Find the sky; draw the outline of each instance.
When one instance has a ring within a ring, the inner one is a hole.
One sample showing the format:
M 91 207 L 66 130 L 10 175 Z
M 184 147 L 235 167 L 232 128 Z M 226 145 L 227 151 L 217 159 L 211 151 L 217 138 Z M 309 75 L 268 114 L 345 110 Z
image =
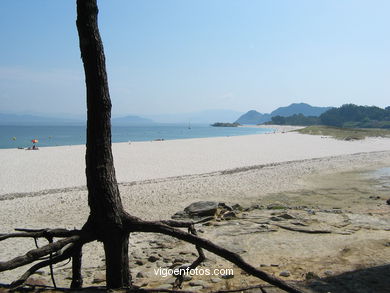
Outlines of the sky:
M 294 102 L 304 102 L 317 106 L 338 106 L 347 103 L 385 107 L 389 105 L 390 87 L 390 1 L 385 0 L 179 0 L 99 0 L 99 26 L 104 45 L 114 115 L 141 115 L 191 112 L 209 109 L 227 109 L 244 112 L 253 109 L 265 113 Z M 75 23 L 76 15 L 76 0 L 0 0 L 0 113 L 18 113 L 82 115 L 86 112 L 84 78 Z

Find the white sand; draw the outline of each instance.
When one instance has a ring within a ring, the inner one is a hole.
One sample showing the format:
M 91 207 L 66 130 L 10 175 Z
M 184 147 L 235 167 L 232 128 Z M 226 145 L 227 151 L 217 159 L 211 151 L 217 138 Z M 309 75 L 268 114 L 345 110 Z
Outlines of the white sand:
M 120 189 L 125 209 L 131 214 L 147 219 L 166 219 L 192 202 L 200 200 L 211 200 L 238 203 L 254 200 L 258 201 L 264 195 L 285 190 L 296 190 L 300 188 L 300 180 L 307 175 L 385 165 L 390 167 L 390 139 L 376 138 L 349 142 L 295 133 L 278 133 L 232 137 L 180 140 L 157 142 L 117 143 L 113 147 L 118 180 L 122 182 Z M 64 146 L 58 147 L 42 148 L 38 151 L 10 150 L 0 150 L 0 162 L 3 172 L 0 173 L 0 185 L 2 197 L 14 198 L 0 201 L 0 214 L 1 232 L 11 232 L 15 227 L 36 228 L 50 227 L 81 228 L 88 216 L 87 195 L 85 188 L 63 188 L 85 185 L 84 164 L 84 146 Z M 8 260 L 31 249 L 33 244 L 31 239 L 1 241 L 0 260 Z M 103 252 L 101 245 L 95 242 L 88 245 L 84 252 L 83 267 L 92 269 L 102 265 Z M 27 268 L 20 268 L 13 271 L 0 273 L 0 282 L 10 282 Z M 27 192 L 22 197 L 5 194 Z M 258 165 L 279 163 L 262 168 Z M 31 193 L 48 189 L 60 189 L 51 191 Z M 235 168 L 243 168 L 222 172 L 214 172 Z M 173 178 L 165 178 L 171 176 L 180 176 Z M 201 175 L 182 176 L 191 174 Z
M 390 138 L 372 138 L 359 141 L 341 141 L 333 139 L 295 133 L 276 133 L 243 136 L 179 140 L 152 142 L 114 143 L 113 150 L 118 182 L 127 182 L 193 174 L 199 174 L 248 166 L 349 154 L 390 150 Z M 30 151 L 11 149 L 0 150 L 0 165 L 3 170 L 0 174 L 0 194 L 19 193 L 71 187 L 85 185 L 84 162 L 85 146 L 42 147 L 39 151 Z

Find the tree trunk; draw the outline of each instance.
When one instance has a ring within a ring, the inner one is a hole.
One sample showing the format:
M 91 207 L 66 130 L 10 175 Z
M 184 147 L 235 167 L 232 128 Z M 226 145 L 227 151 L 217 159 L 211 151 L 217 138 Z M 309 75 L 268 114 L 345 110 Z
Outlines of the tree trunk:
M 77 0 L 77 27 L 79 36 L 81 55 L 84 67 L 87 92 L 87 131 L 86 154 L 86 171 L 88 194 L 88 203 L 90 207 L 90 216 L 86 225 L 104 245 L 106 260 L 106 276 L 108 288 L 118 288 L 130 285 L 128 254 L 128 242 L 129 234 L 123 229 L 122 218 L 124 212 L 115 175 L 111 146 L 111 103 L 108 86 L 103 45 L 99 33 L 97 20 L 98 10 L 96 0 Z

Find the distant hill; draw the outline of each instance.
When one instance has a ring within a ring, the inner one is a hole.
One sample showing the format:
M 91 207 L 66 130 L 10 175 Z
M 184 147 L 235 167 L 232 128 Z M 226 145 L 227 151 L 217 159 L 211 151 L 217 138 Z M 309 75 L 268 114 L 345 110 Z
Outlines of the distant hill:
M 129 125 L 146 124 L 151 124 L 155 123 L 153 120 L 145 118 L 138 116 L 133 115 L 129 115 L 129 116 L 120 117 L 116 118 L 112 118 L 112 124 L 115 125 L 121 126 L 121 125 L 125 126 Z
M 235 122 L 235 123 L 244 124 L 258 124 L 266 122 L 270 120 L 271 119 L 271 115 L 269 114 L 264 114 L 260 113 L 255 110 L 251 110 L 249 111 L 238 118 Z
M 8 114 L 0 113 L 0 125 L 41 125 L 45 126 L 50 125 L 56 126 L 65 125 L 85 125 L 85 121 L 82 119 L 69 119 L 62 117 L 54 118 L 56 117 L 48 117 L 35 115 L 23 114 Z M 153 120 L 133 115 L 129 115 L 124 117 L 112 118 L 112 124 L 120 126 L 121 125 L 125 126 L 129 125 L 142 124 L 151 124 L 155 122 Z
M 290 105 L 285 107 L 280 107 L 273 111 L 269 114 L 263 114 L 258 112 L 254 110 L 249 111 L 243 115 L 238 118 L 235 122 L 242 124 L 261 124 L 270 121 L 272 117 L 277 116 L 287 117 L 296 114 L 302 114 L 306 116 L 318 116 L 332 108 L 330 107 L 317 107 L 304 103 L 294 103 Z
M 304 103 L 294 103 L 290 105 L 285 107 L 280 107 L 275 110 L 271 113 L 271 117 L 276 116 L 281 116 L 285 117 L 294 115 L 295 114 L 302 114 L 305 116 L 319 116 L 323 113 L 332 108 L 330 107 L 320 107 L 312 106 L 308 104 Z
M 61 118 L 46 117 L 33 115 L 15 114 L 10 114 L 0 113 L 0 125 L 82 125 L 86 123 L 82 120 L 74 119 L 69 119 L 61 117 Z

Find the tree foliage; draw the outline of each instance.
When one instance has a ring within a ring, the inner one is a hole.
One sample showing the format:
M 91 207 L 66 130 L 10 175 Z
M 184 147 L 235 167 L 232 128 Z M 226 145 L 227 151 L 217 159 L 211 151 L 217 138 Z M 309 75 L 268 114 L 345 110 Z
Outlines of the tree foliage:
M 374 106 L 360 106 L 352 104 L 346 104 L 338 108 L 333 108 L 320 115 L 319 119 L 321 124 L 329 126 L 344 127 L 351 127 L 374 128 L 390 128 L 390 108 L 388 107 L 384 109 Z
M 346 104 L 339 107 L 329 109 L 318 117 L 312 116 L 305 116 L 302 114 L 296 114 L 288 117 L 278 116 L 272 117 L 270 122 L 265 123 L 267 124 L 288 125 L 298 125 L 302 126 L 319 125 L 338 127 L 372 128 L 390 128 L 390 107 L 386 107 L 385 109 L 375 106 L 360 106 L 353 104 Z
M 266 124 L 287 125 L 296 125 L 303 126 L 314 125 L 319 123 L 319 118 L 315 116 L 306 116 L 302 114 L 294 114 L 294 115 L 286 117 L 280 116 L 276 116 L 272 117 L 270 122 L 266 123 Z

